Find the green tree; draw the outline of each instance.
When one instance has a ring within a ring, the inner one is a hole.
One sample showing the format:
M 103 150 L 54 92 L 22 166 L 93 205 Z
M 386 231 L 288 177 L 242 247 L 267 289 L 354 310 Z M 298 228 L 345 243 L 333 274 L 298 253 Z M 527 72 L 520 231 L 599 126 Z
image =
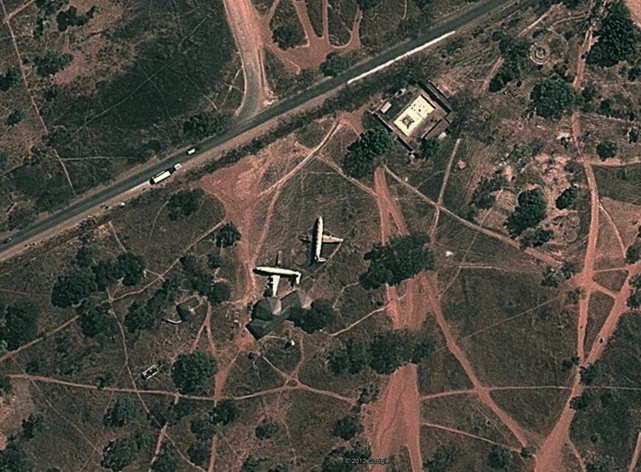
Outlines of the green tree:
M 34 59 L 34 63 L 37 72 L 41 77 L 46 77 L 54 75 L 63 70 L 73 62 L 73 55 L 66 53 L 60 53 L 51 51 L 47 51 L 44 55 L 38 56 Z
M 190 424 L 190 430 L 199 440 L 204 441 L 211 439 L 218 429 L 217 424 L 213 423 L 210 415 L 202 415 L 192 420 Z
M 496 200 L 495 196 L 491 194 L 502 189 L 507 183 L 506 179 L 502 173 L 498 172 L 487 178 L 482 178 L 475 189 L 473 194 L 471 203 L 480 209 L 488 209 L 492 207 Z
M 273 32 L 272 37 L 273 40 L 281 49 L 286 50 L 297 46 L 303 44 L 305 38 L 301 29 L 288 25 L 278 26 Z
M 441 144 L 439 140 L 435 138 L 428 138 L 430 139 L 425 139 L 421 141 L 421 152 L 419 157 L 426 160 L 434 158 L 438 153 L 441 147 Z
M 9 68 L 7 72 L 0 76 L 0 91 L 6 92 L 13 87 L 19 84 L 21 76 L 19 70 L 16 68 Z
M 518 197 L 518 205 L 514 211 L 507 219 L 505 225 L 512 237 L 519 236 L 525 230 L 536 226 L 547 217 L 546 207 L 547 203 L 544 195 L 541 189 L 537 188 L 521 192 Z
M 330 52 L 326 57 L 325 61 L 321 64 L 320 68 L 325 76 L 333 77 L 338 75 L 348 69 L 350 66 L 351 61 L 349 56 L 339 54 L 335 52 Z
M 78 15 L 77 8 L 71 5 L 67 10 L 59 12 L 56 18 L 59 32 L 64 32 L 70 27 L 81 27 L 88 23 L 94 16 L 97 8 L 93 6 L 84 14 Z
M 593 384 L 596 379 L 598 378 L 599 374 L 599 370 L 596 364 L 593 364 L 580 368 L 580 378 L 581 382 L 585 385 L 589 385 Z
M 632 245 L 627 248 L 625 259 L 626 264 L 631 264 L 635 263 L 641 259 L 641 241 L 637 240 Z
M 599 143 L 596 147 L 596 151 L 601 160 L 604 161 L 608 159 L 616 156 L 618 149 L 618 145 L 611 140 L 604 140 Z
M 170 210 L 169 215 L 170 220 L 174 221 L 185 217 L 189 217 L 199 209 L 204 193 L 200 188 L 192 190 L 181 190 L 172 195 L 169 200 L 168 205 Z
M 150 330 L 155 327 L 159 318 L 158 313 L 153 312 L 148 309 L 146 304 L 139 300 L 135 300 L 129 307 L 124 319 L 124 324 L 130 333 L 134 333 L 143 330 Z
M 512 453 L 508 450 L 501 446 L 494 446 L 488 456 L 487 462 L 489 467 L 493 469 L 506 469 L 512 464 L 513 458 Z
M 13 390 L 10 378 L 6 375 L 0 375 L 0 396 L 8 394 L 12 394 Z
M 221 400 L 216 406 L 210 413 L 211 420 L 215 424 L 222 424 L 224 427 L 236 420 L 240 415 L 240 411 L 236 404 L 233 400 Z
M 151 470 L 155 472 L 174 472 L 179 469 L 180 460 L 174 448 L 169 443 L 163 444 L 161 452 L 151 465 Z
M 66 308 L 79 303 L 97 290 L 94 274 L 91 270 L 79 268 L 68 275 L 59 276 L 52 288 L 52 296 L 51 301 L 54 306 L 62 308 Z
M 552 240 L 554 234 L 552 230 L 548 230 L 540 228 L 535 229 L 537 230 L 526 230 L 523 234 L 521 241 L 521 248 L 534 247 L 539 247 L 543 245 Z
M 139 446 L 133 437 L 124 437 L 109 442 L 103 451 L 103 457 L 101 462 L 101 466 L 114 472 L 118 472 L 130 465 L 135 461 L 139 451 Z
M 371 251 L 365 254 L 364 259 L 371 262 L 366 273 L 361 275 L 360 282 L 365 289 L 375 289 L 385 284 L 396 285 L 407 279 L 416 275 L 424 270 L 432 270 L 435 266 L 435 260 L 432 250 L 426 247 L 430 237 L 424 234 L 415 234 L 391 239 L 386 246 L 376 244 Z
M 228 222 L 217 231 L 215 239 L 216 241 L 216 246 L 223 248 L 233 247 L 237 242 L 241 240 L 242 235 L 241 234 L 236 227 L 233 222 Z
M 281 428 L 280 424 L 276 422 L 268 420 L 263 420 L 255 429 L 255 436 L 260 440 L 265 440 L 270 439 L 280 432 Z
M 425 472 L 448 472 L 453 468 L 458 459 L 458 452 L 455 446 L 449 443 L 442 445 L 435 450 L 431 458 L 424 463 Z
M 230 129 L 231 124 L 229 118 L 226 116 L 216 112 L 204 111 L 191 116 L 191 117 L 183 123 L 183 132 L 187 135 L 193 138 L 200 139 L 211 136 L 223 134 Z
M 38 335 L 38 328 L 39 310 L 37 306 L 30 302 L 18 302 L 7 307 L 4 316 L 4 325 L 0 324 L 0 339 L 6 342 L 8 350 L 14 350 L 23 345 L 35 339 Z
M 48 425 L 42 413 L 36 412 L 38 413 L 33 413 L 26 419 L 22 421 L 22 436 L 27 439 L 31 439 L 40 433 L 45 431 L 48 429 Z
M 628 60 L 634 57 L 636 53 L 636 45 L 638 36 L 638 32 L 633 22 L 629 11 L 625 3 L 620 0 L 609 5 L 606 15 L 602 22 L 601 27 L 596 34 L 598 40 L 591 48 L 585 61 L 589 64 L 596 65 L 603 67 L 611 67 L 622 61 Z
M 120 270 L 123 276 L 122 283 L 126 286 L 133 286 L 139 283 L 142 279 L 145 267 L 144 260 L 142 256 L 128 252 L 119 255 L 117 259 Z
M 112 405 L 105 414 L 103 421 L 105 426 L 114 427 L 122 427 L 132 422 L 140 413 L 140 407 L 134 400 L 127 398 L 118 398 Z
M 202 467 L 208 463 L 210 459 L 210 449 L 205 444 L 199 443 L 192 443 L 189 447 L 187 451 L 188 456 L 190 461 L 196 465 Z M 211 436 L 207 437 L 211 439 Z
M 294 324 L 310 334 L 322 329 L 333 322 L 335 315 L 331 301 L 324 299 L 317 299 L 312 302 L 311 308 L 304 313 L 300 318 L 295 318 Z
M 115 334 L 117 328 L 115 320 L 109 315 L 109 304 L 105 302 L 99 302 L 94 298 L 89 298 L 82 301 L 76 310 L 79 317 L 79 323 L 81 331 L 85 337 L 93 338 L 100 334 L 104 334 L 109 337 Z
M 228 283 L 224 282 L 217 282 L 212 284 L 207 294 L 208 300 L 213 304 L 218 304 L 222 303 L 231 299 L 231 287 Z
M 112 259 L 98 261 L 98 262 L 90 268 L 94 274 L 97 290 L 104 291 L 114 285 L 117 281 L 123 277 L 123 273 L 120 264 L 117 263 Z
M 378 164 L 379 158 L 390 149 L 393 143 L 392 136 L 384 129 L 379 127 L 368 130 L 362 134 L 358 140 L 350 145 L 346 155 L 343 160 L 342 167 L 346 174 L 354 178 L 360 179 L 372 175 Z
M 23 108 L 19 108 L 12 111 L 8 116 L 5 121 L 5 124 L 10 127 L 15 125 L 19 123 L 25 119 L 27 115 L 25 110 Z
M 366 10 L 373 8 L 377 6 L 381 3 L 381 0 L 357 0 L 357 3 L 360 9 L 365 11 Z
M 344 440 L 350 440 L 363 432 L 364 428 L 361 423 L 357 415 L 352 414 L 339 419 L 335 422 L 332 431 L 333 435 L 340 438 Z
M 177 388 L 180 393 L 187 394 L 202 390 L 217 372 L 217 363 L 214 358 L 200 351 L 189 354 L 180 354 L 174 363 L 172 369 L 172 379 Z
M 555 202 L 557 209 L 562 210 L 567 208 L 571 208 L 576 200 L 579 194 L 579 190 L 577 186 L 573 185 L 565 189 L 558 197 Z
M 526 38 L 502 35 L 499 41 L 499 48 L 504 62 L 500 69 L 491 79 L 489 85 L 490 92 L 497 92 L 503 89 L 506 85 L 514 80 L 520 79 L 523 69 L 527 66 L 531 43 Z
M 532 107 L 537 115 L 550 120 L 559 120 L 563 115 L 573 112 L 576 102 L 576 92 L 569 83 L 560 80 L 547 78 L 533 88 L 530 97 Z
M 33 461 L 31 455 L 25 450 L 22 442 L 11 441 L 4 450 L 0 451 L 0 472 L 33 472 L 34 470 Z
M 409 333 L 405 331 L 392 330 L 375 336 L 370 343 L 369 349 L 370 355 L 370 367 L 379 374 L 389 375 L 399 367 L 408 363 L 411 361 L 414 353 L 414 341 Z

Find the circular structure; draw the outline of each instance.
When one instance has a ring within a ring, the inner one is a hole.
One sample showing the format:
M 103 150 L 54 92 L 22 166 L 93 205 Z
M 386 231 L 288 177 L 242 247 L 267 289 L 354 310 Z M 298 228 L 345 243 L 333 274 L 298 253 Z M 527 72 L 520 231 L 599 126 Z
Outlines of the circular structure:
M 545 43 L 539 42 L 540 43 L 535 43 L 531 46 L 530 53 L 530 58 L 535 64 L 540 65 L 544 64 L 548 60 L 550 56 L 550 49 L 549 45 Z

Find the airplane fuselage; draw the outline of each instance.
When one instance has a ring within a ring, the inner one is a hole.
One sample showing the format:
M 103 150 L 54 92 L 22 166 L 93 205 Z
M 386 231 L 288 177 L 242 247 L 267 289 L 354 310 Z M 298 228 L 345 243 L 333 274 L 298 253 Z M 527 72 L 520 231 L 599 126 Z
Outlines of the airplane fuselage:
M 276 275 L 286 277 L 294 277 L 298 284 L 302 275 L 301 272 L 293 270 L 280 267 L 259 266 L 254 269 L 255 273 L 266 276 L 271 276 Z
M 323 259 L 321 257 L 321 253 L 323 241 L 323 221 L 322 217 L 318 217 L 315 223 L 313 233 L 313 239 L 312 243 L 313 253 L 313 258 L 314 262 L 323 262 Z

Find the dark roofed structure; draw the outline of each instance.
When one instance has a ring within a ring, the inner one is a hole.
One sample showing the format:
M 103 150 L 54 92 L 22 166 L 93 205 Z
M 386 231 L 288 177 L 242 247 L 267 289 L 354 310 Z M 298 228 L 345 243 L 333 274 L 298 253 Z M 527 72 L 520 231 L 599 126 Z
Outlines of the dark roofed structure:
M 176 310 L 182 322 L 187 322 L 193 319 L 196 315 L 196 309 L 201 304 L 197 297 L 191 297 L 185 301 L 180 304 L 176 306 Z
M 281 299 L 270 297 L 263 298 L 254 305 L 252 312 L 252 319 L 246 327 L 257 340 L 261 338 L 270 332 L 275 330 L 285 321 L 289 319 L 291 314 L 301 310 L 305 310 L 309 308 L 311 304 L 311 300 L 309 296 L 301 290 L 294 290 Z

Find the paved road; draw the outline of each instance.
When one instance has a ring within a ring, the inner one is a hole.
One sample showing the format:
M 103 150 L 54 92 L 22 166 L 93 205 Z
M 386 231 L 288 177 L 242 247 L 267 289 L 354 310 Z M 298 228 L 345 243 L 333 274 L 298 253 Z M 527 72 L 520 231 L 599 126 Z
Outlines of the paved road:
M 325 80 L 309 88 L 297 95 L 278 102 L 252 118 L 236 123 L 232 130 L 223 135 L 209 138 L 198 144 L 198 152 L 191 156 L 186 156 L 184 150 L 157 163 L 136 174 L 119 181 L 108 187 L 80 200 L 15 234 L 10 242 L 2 246 L 0 254 L 35 237 L 116 197 L 142 184 L 159 172 L 166 169 L 179 162 L 183 162 L 197 157 L 203 153 L 217 147 L 274 119 L 297 111 L 307 103 L 332 91 L 336 91 L 347 84 L 350 79 L 357 77 L 427 42 L 437 38 L 451 31 L 459 29 L 492 13 L 499 17 L 498 10 L 509 5 L 517 6 L 521 3 L 508 0 L 489 0 L 426 32 L 415 40 L 398 45 L 378 56 L 356 66 L 337 77 Z

